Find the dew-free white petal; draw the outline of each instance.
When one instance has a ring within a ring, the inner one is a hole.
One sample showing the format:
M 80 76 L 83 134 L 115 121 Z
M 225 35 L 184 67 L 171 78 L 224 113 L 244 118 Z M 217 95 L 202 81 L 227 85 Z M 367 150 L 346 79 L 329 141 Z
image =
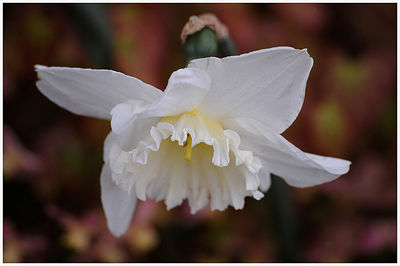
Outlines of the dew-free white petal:
M 104 140 L 103 155 L 103 160 L 105 163 L 109 162 L 111 149 L 113 144 L 116 142 L 116 137 L 117 137 L 115 133 L 111 132 L 106 136 L 105 142 Z
M 260 173 L 260 179 L 263 187 L 269 187 L 270 180 L 263 180 L 263 170 L 277 175 L 283 178 L 289 185 L 297 187 L 306 187 L 318 185 L 327 182 L 331 181 L 348 172 L 351 162 L 349 161 L 336 158 L 321 156 L 304 152 L 293 145 L 282 136 L 257 121 L 245 119 L 236 119 L 225 121 L 225 125 L 228 125 L 240 133 L 242 140 L 242 148 L 250 150 L 261 160 L 263 167 Z
M 162 94 L 162 92 L 150 85 L 144 83 L 138 79 L 110 70 L 100 70 L 76 68 L 58 67 L 49 67 L 38 65 L 34 66 L 40 80 L 36 83 L 39 90 L 52 101 L 73 113 L 81 115 L 105 119 L 111 119 L 110 111 L 116 105 L 130 99 L 134 99 L 141 102 L 149 104 L 157 100 Z
M 226 57 L 221 59 L 213 57 L 192 60 L 188 67 L 200 68 L 206 71 L 211 77 L 211 87 L 209 92 L 198 109 L 207 114 L 211 114 L 220 119 L 242 117 L 255 119 L 272 128 L 275 132 L 280 133 L 287 129 L 293 122 L 297 116 L 303 103 L 307 79 L 313 63 L 312 59 L 305 50 L 299 50 L 288 47 L 279 47 L 266 49 L 236 56 Z
M 126 232 L 130 224 L 133 213 L 135 209 L 137 200 L 135 193 L 129 193 L 123 190 L 112 181 L 110 165 L 107 162 L 103 167 L 101 174 L 100 180 L 101 186 L 101 198 L 103 206 L 104 211 L 107 219 L 107 224 L 111 232 L 114 236 L 119 237 Z
M 145 114 L 145 115 L 154 117 L 157 116 L 173 116 L 194 109 L 198 106 L 209 91 L 211 81 L 209 76 L 204 70 L 193 68 L 185 68 L 176 71 L 172 74 L 168 82 L 168 84 L 162 96 L 159 100 L 149 107 Z
M 271 173 L 264 167 L 262 168 L 261 168 L 258 174 L 260 181 L 260 190 L 264 192 L 267 192 L 269 189 L 271 185 Z

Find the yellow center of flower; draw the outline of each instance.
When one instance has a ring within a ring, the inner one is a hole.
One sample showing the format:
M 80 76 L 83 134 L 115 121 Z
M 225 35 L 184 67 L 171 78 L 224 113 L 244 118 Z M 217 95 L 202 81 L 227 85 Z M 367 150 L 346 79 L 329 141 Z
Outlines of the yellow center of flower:
M 224 129 L 220 123 L 206 116 L 197 109 L 192 110 L 175 116 L 168 116 L 163 118 L 160 122 L 164 122 L 172 124 L 172 125 L 183 124 L 185 128 L 190 128 L 198 130 L 198 133 L 205 132 L 214 136 L 220 136 Z M 185 157 L 184 159 L 190 163 L 192 156 L 193 147 L 198 144 L 193 145 L 193 140 L 191 135 L 187 134 L 186 140 L 183 146 L 186 148 Z

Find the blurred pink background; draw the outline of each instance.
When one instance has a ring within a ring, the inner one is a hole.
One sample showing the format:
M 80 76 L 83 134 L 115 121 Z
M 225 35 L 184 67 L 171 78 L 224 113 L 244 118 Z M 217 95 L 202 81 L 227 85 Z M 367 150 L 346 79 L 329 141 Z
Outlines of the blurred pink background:
M 396 150 L 397 146 L 396 123 L 396 47 L 396 4 L 89 4 L 4 4 L 4 60 L 3 85 L 4 123 L 3 127 L 4 221 L 4 262 L 283 262 L 291 260 L 286 254 L 295 254 L 297 262 L 395 262 L 397 246 L 396 197 Z M 231 208 L 223 212 L 210 212 L 208 207 L 192 217 L 186 204 L 167 212 L 164 204 L 147 201 L 140 204 L 127 234 L 118 240 L 108 232 L 101 205 L 99 179 L 102 163 L 103 140 L 110 129 L 109 122 L 74 115 L 58 107 L 42 95 L 35 87 L 36 75 L 32 65 L 108 68 L 136 77 L 161 89 L 165 87 L 169 76 L 173 71 L 186 65 L 179 38 L 181 30 L 189 16 L 213 12 L 227 25 L 240 53 L 277 46 L 306 48 L 315 61 L 307 86 L 305 102 L 297 120 L 283 135 L 304 151 L 351 160 L 353 164 L 349 173 L 330 183 L 306 189 L 289 188 L 291 209 L 295 219 L 293 250 L 285 252 L 277 232 L 272 197 L 268 194 L 260 201 L 247 198 L 244 210 L 235 211 Z

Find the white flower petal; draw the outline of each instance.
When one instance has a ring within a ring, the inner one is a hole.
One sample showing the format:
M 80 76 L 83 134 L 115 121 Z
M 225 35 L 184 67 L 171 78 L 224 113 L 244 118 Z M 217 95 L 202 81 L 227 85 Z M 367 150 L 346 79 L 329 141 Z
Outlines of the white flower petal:
M 130 193 L 123 190 L 112 181 L 111 175 L 111 171 L 110 166 L 106 163 L 103 167 L 101 174 L 100 180 L 101 186 L 101 199 L 103 204 L 103 208 L 107 219 L 107 224 L 111 232 L 114 236 L 119 237 L 126 232 L 130 224 L 131 220 L 137 201 L 135 193 L 132 192 Z
M 196 108 L 200 103 L 208 92 L 210 87 L 211 82 L 208 74 L 204 70 L 193 68 L 186 68 L 175 71 L 171 76 L 168 82 L 168 84 L 161 98 L 151 106 L 149 108 L 146 112 L 146 116 L 170 116 L 177 115 L 186 111 L 189 111 Z
M 159 122 L 160 118 L 156 117 L 149 117 L 145 119 L 139 118 L 137 117 L 150 105 L 144 105 L 134 100 L 129 100 L 126 102 L 120 103 L 113 108 L 111 112 L 112 116 L 111 124 L 112 132 L 115 136 L 114 140 L 118 143 L 121 149 L 127 151 L 132 149 L 138 145 L 148 134 L 152 126 L 156 125 Z M 111 148 L 110 149 L 109 144 L 105 149 L 107 148 L 108 152 Z M 105 152 L 104 156 L 108 156 L 107 152 Z
M 111 121 L 111 125 L 112 131 L 118 134 L 122 132 L 132 124 L 137 117 L 137 115 L 141 113 L 146 110 L 149 106 L 149 104 L 146 104 L 140 101 L 134 100 L 128 100 L 128 101 L 116 105 L 111 111 L 112 118 Z
M 224 210 L 228 205 L 232 205 L 235 209 L 241 209 L 244 204 L 244 197 L 251 196 L 259 200 L 262 196 L 258 189 L 260 183 L 257 174 L 261 167 L 259 159 L 253 156 L 252 152 L 239 149 L 240 143 L 240 136 L 232 130 L 224 130 L 219 123 L 206 117 L 198 111 L 184 112 L 178 116 L 165 117 L 149 130 L 149 135 L 134 148 L 130 150 L 121 149 L 118 144 L 114 144 L 110 152 L 110 162 L 114 182 L 128 192 L 132 189 L 140 200 L 144 200 L 148 197 L 157 200 L 165 199 L 168 210 L 182 203 L 184 199 L 188 199 L 192 214 L 208 203 L 208 197 L 211 201 L 211 209 Z
M 126 151 L 130 150 L 137 146 L 140 142 L 148 136 L 148 133 L 153 125 L 155 125 L 159 122 L 160 118 L 150 118 L 146 119 L 140 120 L 139 121 L 129 124 L 127 128 L 122 132 L 116 135 L 118 135 L 117 141 L 121 148 Z
M 253 118 L 269 126 L 277 133 L 281 133 L 291 125 L 300 111 L 304 98 L 307 79 L 313 63 L 312 59 L 305 50 L 298 50 L 288 47 L 279 47 L 261 50 L 238 56 L 225 57 L 221 59 L 213 57 L 193 60 L 188 67 L 204 69 L 210 76 L 212 81 L 210 90 L 198 109 L 208 115 L 212 114 L 218 119 L 225 119 L 238 117 Z
M 264 194 L 262 192 L 258 191 L 254 191 L 252 195 L 253 195 L 253 197 L 257 200 L 259 200 L 264 197 Z
M 273 173 L 281 177 L 290 185 L 297 187 L 307 187 L 317 185 L 334 180 L 341 175 L 345 174 L 349 171 L 350 161 L 334 158 L 321 156 L 303 152 L 288 141 L 283 137 L 257 121 L 252 121 L 244 119 L 237 119 L 224 121 L 224 125 L 228 125 L 240 134 L 242 139 L 241 148 L 252 151 L 262 161 L 263 169 L 260 174 L 263 190 L 269 186 L 269 180 L 262 180 L 263 176 L 269 172 Z
M 264 168 L 266 167 L 263 167 L 258 174 L 260 181 L 260 190 L 264 192 L 267 192 L 269 189 L 271 185 L 271 178 L 270 174 L 272 174 Z
M 127 125 L 129 121 L 132 117 L 135 114 L 132 107 L 134 106 L 128 103 L 121 103 L 117 105 L 111 110 L 112 119 L 111 122 L 111 126 L 112 130 L 116 133 L 121 132 Z
M 110 132 L 106 137 L 106 138 L 104 142 L 103 157 L 103 159 L 105 163 L 109 162 L 110 157 L 110 153 L 112 146 L 116 141 L 116 134 L 112 132 Z
M 76 114 L 105 119 L 110 119 L 111 116 L 110 111 L 116 105 L 129 99 L 133 99 L 148 104 L 152 103 L 162 95 L 161 91 L 135 78 L 110 70 L 98 70 L 77 68 L 57 67 L 49 67 L 37 65 L 35 67 L 40 80 L 36 83 L 39 90 L 52 101 L 64 108 Z

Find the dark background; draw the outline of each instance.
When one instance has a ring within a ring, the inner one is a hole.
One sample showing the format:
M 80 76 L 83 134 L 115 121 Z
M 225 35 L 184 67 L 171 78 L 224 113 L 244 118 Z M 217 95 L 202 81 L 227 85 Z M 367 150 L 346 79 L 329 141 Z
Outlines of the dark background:
M 4 262 L 286 262 L 290 261 L 313 262 L 395 262 L 397 245 L 396 210 L 396 74 L 397 4 L 108 4 L 4 4 L 3 77 L 3 101 L 4 111 L 3 138 Z M 260 201 L 247 198 L 245 208 L 239 212 L 230 208 L 223 212 L 210 212 L 208 207 L 192 217 L 186 204 L 167 212 L 164 204 L 149 201 L 139 204 L 129 231 L 123 238 L 116 239 L 109 233 L 101 207 L 99 177 L 102 164 L 103 141 L 110 128 L 109 122 L 74 115 L 60 108 L 41 95 L 35 86 L 36 76 L 32 65 L 108 68 L 132 75 L 163 90 L 172 71 L 186 65 L 179 38 L 181 29 L 189 17 L 207 12 L 215 13 L 228 27 L 240 53 L 281 45 L 307 49 L 315 61 L 307 86 L 305 102 L 297 120 L 283 135 L 303 151 L 348 159 L 353 162 L 349 173 L 330 183 L 306 189 L 290 188 L 276 178 L 270 192 Z

